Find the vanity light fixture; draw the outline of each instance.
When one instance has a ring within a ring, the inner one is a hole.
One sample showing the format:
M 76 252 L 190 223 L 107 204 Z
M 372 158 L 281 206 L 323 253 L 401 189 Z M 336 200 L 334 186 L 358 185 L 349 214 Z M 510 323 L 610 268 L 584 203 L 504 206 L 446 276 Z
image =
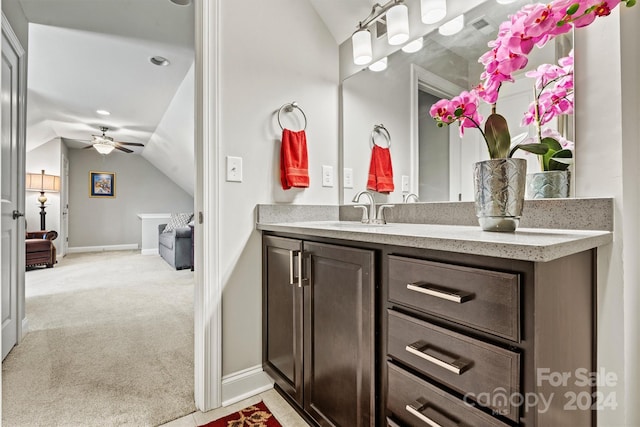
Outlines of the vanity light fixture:
M 450 36 L 456 34 L 461 31 L 464 27 L 464 15 L 462 14 L 457 17 L 441 25 L 438 29 L 439 33 L 444 36 Z
M 389 58 L 385 57 L 380 60 L 369 65 L 369 70 L 376 72 L 384 71 L 387 67 L 388 61 L 388 59 Z
M 421 19 L 424 24 L 434 24 L 440 21 L 445 18 L 447 11 L 447 5 L 446 0 L 421 0 Z
M 496 0 L 497 3 L 500 4 L 504 5 L 513 3 L 518 0 Z
M 109 111 L 101 109 L 99 109 L 95 111 L 97 114 L 105 116 L 109 116 L 111 113 Z
M 371 34 L 367 27 L 379 20 L 384 16 L 386 17 L 387 35 L 388 41 L 390 45 L 399 45 L 405 43 L 409 37 L 408 9 L 402 0 L 389 0 L 386 4 L 382 5 L 376 3 L 373 7 L 371 13 L 364 20 L 359 22 L 356 31 L 352 36 L 353 61 L 357 65 L 365 65 L 371 62 L 373 57 L 372 50 Z
M 423 38 L 421 37 L 413 41 L 402 47 L 402 51 L 406 53 L 413 53 L 418 51 L 422 49 L 423 47 Z

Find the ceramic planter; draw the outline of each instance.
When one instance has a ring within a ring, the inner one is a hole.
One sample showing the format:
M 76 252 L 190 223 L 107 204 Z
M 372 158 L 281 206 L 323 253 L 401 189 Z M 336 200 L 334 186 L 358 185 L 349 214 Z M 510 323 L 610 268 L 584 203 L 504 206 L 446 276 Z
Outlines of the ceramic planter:
M 474 181 L 476 214 L 482 229 L 486 231 L 516 231 L 523 210 L 526 179 L 526 159 L 506 158 L 481 161 L 474 164 Z
M 567 169 L 563 171 L 545 171 L 529 174 L 527 176 L 527 188 L 526 195 L 528 199 L 553 198 L 565 198 L 569 197 L 570 181 L 570 173 Z

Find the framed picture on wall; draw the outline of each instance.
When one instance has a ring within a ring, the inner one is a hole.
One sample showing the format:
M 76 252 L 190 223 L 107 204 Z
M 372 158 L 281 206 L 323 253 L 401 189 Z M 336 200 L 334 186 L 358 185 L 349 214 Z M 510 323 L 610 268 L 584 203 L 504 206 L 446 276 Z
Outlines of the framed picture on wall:
M 89 181 L 90 197 L 101 198 L 115 198 L 115 172 L 105 172 L 89 171 L 90 178 Z

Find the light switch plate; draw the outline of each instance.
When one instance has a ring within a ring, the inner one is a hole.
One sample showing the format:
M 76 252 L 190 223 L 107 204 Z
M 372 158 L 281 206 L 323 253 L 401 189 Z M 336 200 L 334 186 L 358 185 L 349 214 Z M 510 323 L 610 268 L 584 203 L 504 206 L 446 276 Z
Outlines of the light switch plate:
M 351 168 L 344 168 L 343 171 L 343 187 L 346 188 L 353 188 L 353 169 Z
M 242 158 L 240 157 L 226 156 L 226 180 L 230 182 L 242 182 L 243 177 L 242 168 Z
M 325 187 L 333 187 L 333 166 L 323 165 L 322 168 L 322 186 Z
M 401 191 L 404 192 L 409 192 L 409 176 L 405 175 L 402 175 L 401 184 Z

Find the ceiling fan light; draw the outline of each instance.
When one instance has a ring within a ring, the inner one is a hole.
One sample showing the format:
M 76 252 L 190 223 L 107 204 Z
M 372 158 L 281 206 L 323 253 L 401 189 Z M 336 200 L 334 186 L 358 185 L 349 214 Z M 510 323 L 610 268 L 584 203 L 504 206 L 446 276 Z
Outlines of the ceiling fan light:
M 438 22 L 445 18 L 447 11 L 447 5 L 446 0 L 421 0 L 421 19 L 423 23 L 428 24 L 433 24 Z
M 92 145 L 100 154 L 106 155 L 112 152 L 115 148 L 115 146 L 111 144 L 103 142 L 99 142 Z
M 464 15 L 462 14 L 441 25 L 438 29 L 439 33 L 444 36 L 450 36 L 456 34 L 461 31 L 464 27 Z
M 355 65 L 365 65 L 371 62 L 372 58 L 372 54 L 371 33 L 366 29 L 360 29 L 354 33 L 352 37 L 353 58 Z
M 399 45 L 405 43 L 409 38 L 409 32 L 408 9 L 406 5 L 402 4 L 397 4 L 388 10 L 386 14 L 387 22 L 387 29 L 388 43 L 391 45 Z

